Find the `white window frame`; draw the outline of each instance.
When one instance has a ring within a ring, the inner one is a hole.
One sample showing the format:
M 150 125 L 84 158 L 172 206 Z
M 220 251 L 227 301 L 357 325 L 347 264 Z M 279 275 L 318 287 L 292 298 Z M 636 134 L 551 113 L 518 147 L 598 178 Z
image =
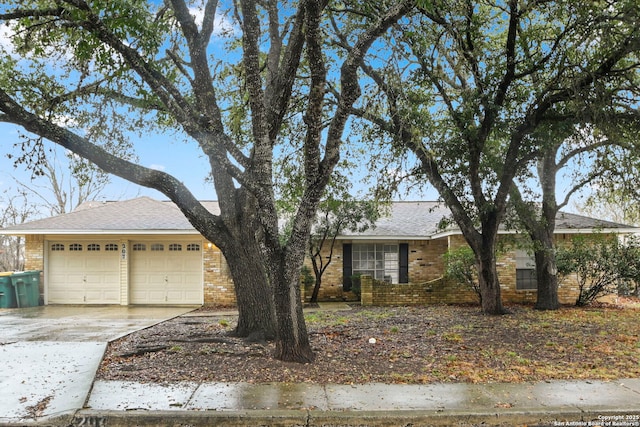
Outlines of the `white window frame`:
M 374 279 L 395 284 L 399 284 L 400 266 L 400 252 L 398 243 L 352 243 L 352 271 L 353 275 L 371 275 Z
M 516 249 L 515 259 L 516 261 L 516 291 L 533 291 L 537 290 L 537 282 L 535 278 L 536 269 L 535 260 L 531 254 L 525 250 L 521 249 Z

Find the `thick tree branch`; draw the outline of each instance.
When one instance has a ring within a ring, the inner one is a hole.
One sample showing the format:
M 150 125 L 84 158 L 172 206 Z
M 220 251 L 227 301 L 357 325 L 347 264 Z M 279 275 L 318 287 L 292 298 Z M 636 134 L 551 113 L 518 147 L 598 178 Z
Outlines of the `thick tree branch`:
M 48 139 L 95 164 L 106 172 L 116 175 L 136 184 L 155 189 L 163 193 L 178 206 L 196 229 L 216 243 L 225 227 L 218 217 L 206 210 L 200 203 L 178 179 L 164 172 L 146 168 L 111 154 L 102 148 L 74 133 L 26 111 L 2 90 L 0 90 L 0 109 L 3 113 L 2 117 L 13 123 L 20 125 L 26 130 Z

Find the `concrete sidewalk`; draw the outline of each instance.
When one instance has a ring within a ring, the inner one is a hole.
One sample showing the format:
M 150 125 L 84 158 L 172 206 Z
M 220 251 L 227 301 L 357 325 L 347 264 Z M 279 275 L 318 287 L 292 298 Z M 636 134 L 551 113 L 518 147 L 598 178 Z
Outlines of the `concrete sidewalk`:
M 458 384 L 402 385 L 373 384 L 361 385 L 271 384 L 204 383 L 150 384 L 114 381 L 96 381 L 85 409 L 76 414 L 75 425 L 142 426 L 152 425 L 285 426 L 335 426 L 456 425 L 461 426 L 484 425 L 619 426 L 640 426 L 640 379 L 608 381 L 557 381 L 541 383 L 506 384 Z
M 194 307 L 134 307 L 112 306 L 42 306 L 29 308 L 0 310 L 0 425 L 67 425 L 77 411 L 84 406 L 108 342 L 130 333 L 191 311 Z

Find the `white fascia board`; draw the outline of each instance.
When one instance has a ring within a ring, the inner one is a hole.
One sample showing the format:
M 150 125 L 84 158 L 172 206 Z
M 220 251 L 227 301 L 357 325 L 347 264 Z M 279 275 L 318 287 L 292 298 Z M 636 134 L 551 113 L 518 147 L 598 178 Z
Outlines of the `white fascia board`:
M 629 234 L 636 233 L 640 232 L 640 229 L 632 228 L 571 228 L 567 229 L 555 229 L 554 232 L 555 235 L 562 234 Z M 497 233 L 500 235 L 509 235 L 522 234 L 527 233 L 523 230 L 521 231 L 513 230 L 501 230 Z
M 403 235 L 385 236 L 376 236 L 372 235 L 362 236 L 358 236 L 342 235 L 336 237 L 336 240 L 342 240 L 365 241 L 394 241 L 417 240 L 431 240 L 432 236 L 407 236 Z
M 570 229 L 558 229 L 554 230 L 554 235 L 563 234 L 631 234 L 640 233 L 640 228 L 604 228 L 600 229 L 592 228 L 572 228 Z M 433 239 L 447 237 L 455 235 L 462 235 L 461 230 L 452 230 L 436 234 L 435 234 L 429 238 Z M 499 230 L 497 235 L 513 235 L 526 233 L 524 230 L 520 231 L 514 230 Z
M 462 235 L 461 231 L 459 230 L 450 230 L 439 233 L 437 233 L 431 236 L 430 239 L 436 239 L 448 237 L 453 236 Z
M 595 228 L 590 228 L 588 229 L 558 229 L 554 231 L 554 234 L 630 234 L 639 233 L 640 229 L 636 228 L 601 228 L 603 229 Z

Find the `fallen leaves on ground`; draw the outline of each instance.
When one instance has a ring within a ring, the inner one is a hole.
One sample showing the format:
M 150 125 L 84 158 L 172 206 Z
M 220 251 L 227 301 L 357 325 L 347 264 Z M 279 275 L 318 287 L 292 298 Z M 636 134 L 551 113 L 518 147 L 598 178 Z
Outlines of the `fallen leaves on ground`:
M 180 317 L 132 334 L 110 344 L 98 374 L 99 379 L 151 382 L 195 381 L 214 382 L 298 382 L 347 384 L 372 382 L 398 383 L 470 382 L 475 383 L 536 381 L 556 379 L 610 379 L 640 376 L 639 310 L 612 306 L 589 308 L 565 308 L 555 311 L 540 312 L 526 306 L 509 307 L 513 314 L 498 317 L 482 315 L 477 307 L 459 306 L 388 307 L 356 307 L 346 311 L 332 312 L 318 311 L 305 315 L 316 360 L 313 364 L 286 363 L 272 359 L 273 343 L 250 343 L 228 336 L 235 325 L 235 316 Z M 139 351 L 150 347 L 152 352 Z
M 53 396 L 47 396 L 42 399 L 36 404 L 32 406 L 27 406 L 26 409 L 30 417 L 35 419 L 42 416 L 44 412 L 48 406 Z

